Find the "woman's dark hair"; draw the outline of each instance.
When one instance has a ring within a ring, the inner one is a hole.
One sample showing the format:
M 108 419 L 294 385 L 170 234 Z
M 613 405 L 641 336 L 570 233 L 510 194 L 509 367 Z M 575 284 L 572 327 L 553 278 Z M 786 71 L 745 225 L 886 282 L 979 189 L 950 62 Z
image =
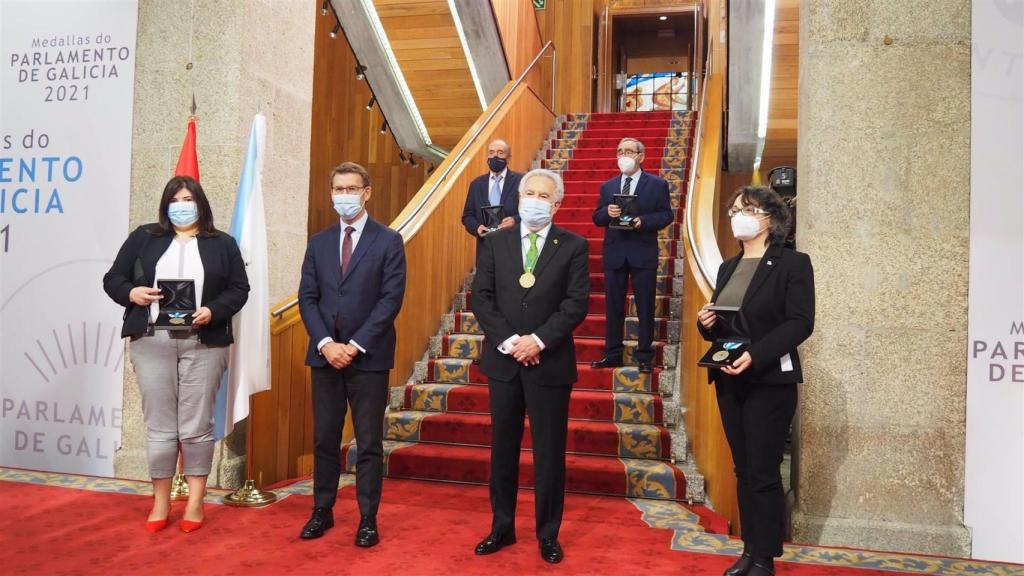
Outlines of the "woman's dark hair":
M 198 219 L 197 223 L 199 235 L 210 235 L 216 232 L 211 208 L 208 200 L 199 182 L 188 176 L 175 176 L 169 180 L 164 189 L 160 202 L 158 220 L 160 233 L 174 233 L 174 227 L 168 216 L 168 208 L 174 197 L 183 187 L 191 192 L 193 201 L 197 204 Z
M 783 243 L 787 239 L 792 223 L 792 217 L 790 209 L 781 196 L 769 188 L 761 186 L 744 186 L 735 191 L 729 199 L 727 206 L 731 208 L 735 203 L 736 199 L 739 198 L 742 206 L 754 206 L 766 210 L 770 219 L 768 243 Z

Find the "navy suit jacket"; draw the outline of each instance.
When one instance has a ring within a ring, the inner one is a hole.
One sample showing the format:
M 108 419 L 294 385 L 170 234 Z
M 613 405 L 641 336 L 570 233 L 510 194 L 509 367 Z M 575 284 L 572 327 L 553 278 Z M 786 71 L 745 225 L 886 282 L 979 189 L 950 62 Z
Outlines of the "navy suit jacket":
M 317 344 L 326 337 L 345 344 L 353 340 L 367 351 L 356 356 L 351 367 L 366 371 L 385 371 L 393 368 L 396 339 L 394 321 L 402 306 L 406 281 L 406 262 L 402 237 L 396 232 L 369 217 L 349 262 L 348 274 L 341 278 L 341 224 L 336 224 L 310 238 L 303 262 L 299 290 L 299 306 L 302 319 L 310 338 L 306 365 L 314 367 L 329 366 L 328 362 L 319 352 Z
M 478 236 L 477 229 L 482 223 L 482 207 L 490 205 L 489 198 L 489 184 L 490 172 L 476 178 L 471 182 L 463 211 L 462 222 L 467 231 L 481 243 L 483 238 Z M 502 186 L 501 203 L 504 208 L 505 216 L 514 218 L 517 225 L 520 221 L 518 211 L 518 202 L 519 198 L 518 187 L 523 174 L 507 170 Z
M 603 245 L 603 264 L 605 269 L 612 270 L 621 268 L 627 264 L 632 268 L 648 269 L 657 268 L 659 255 L 657 232 L 674 221 L 667 181 L 643 170 L 635 189 L 636 198 L 633 202 L 631 214 L 640 217 L 641 225 L 637 230 L 621 230 L 607 227 L 611 221 L 606 208 L 614 202 L 614 195 L 619 194 L 622 188 L 622 175 L 610 179 L 601 186 L 599 202 L 592 219 L 596 226 L 606 227 Z

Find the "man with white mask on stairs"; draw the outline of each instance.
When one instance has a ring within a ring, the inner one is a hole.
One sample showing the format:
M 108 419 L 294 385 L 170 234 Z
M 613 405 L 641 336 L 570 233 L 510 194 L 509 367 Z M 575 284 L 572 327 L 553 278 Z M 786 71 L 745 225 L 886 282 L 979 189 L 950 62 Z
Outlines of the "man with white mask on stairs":
M 533 449 L 536 529 L 542 559 L 550 563 L 560 563 L 564 554 L 557 540 L 563 513 L 569 400 L 577 374 L 573 331 L 586 317 L 589 299 L 588 245 L 585 238 L 551 224 L 565 194 L 561 178 L 554 172 L 537 168 L 523 176 L 519 186 L 520 225 L 487 234 L 478 256 L 471 307 L 486 337 L 480 366 L 488 381 L 492 425 L 490 495 L 493 516 L 490 534 L 474 549 L 477 555 L 491 554 L 516 541 L 515 514 L 518 485 L 520 448 L 524 431 L 524 416 L 529 415 Z
M 606 298 L 606 338 L 603 358 L 591 365 L 596 368 L 615 368 L 623 365 L 624 327 L 626 312 L 627 280 L 632 282 L 638 320 L 638 341 L 635 357 L 641 373 L 652 373 L 655 356 L 653 343 L 657 274 L 659 261 L 658 231 L 672 223 L 673 217 L 667 181 L 640 169 L 644 156 L 644 145 L 637 139 L 623 138 L 617 146 L 617 162 L 622 173 L 601 185 L 599 202 L 592 219 L 595 225 L 606 228 L 603 246 L 603 264 Z M 623 214 L 623 208 L 616 203 L 615 195 L 634 196 L 629 214 L 633 217 L 633 229 L 620 229 L 608 226 Z

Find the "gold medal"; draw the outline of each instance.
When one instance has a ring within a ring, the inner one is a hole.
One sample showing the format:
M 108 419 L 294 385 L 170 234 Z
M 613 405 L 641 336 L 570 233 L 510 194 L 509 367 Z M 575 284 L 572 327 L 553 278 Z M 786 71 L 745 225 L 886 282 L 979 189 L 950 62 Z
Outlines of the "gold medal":
M 520 276 L 519 281 L 520 285 L 524 288 L 530 288 L 534 285 L 536 281 L 536 277 L 530 272 L 525 272 Z
M 712 357 L 712 361 L 719 362 L 726 360 L 729 356 L 729 352 L 724 350 L 716 352 Z

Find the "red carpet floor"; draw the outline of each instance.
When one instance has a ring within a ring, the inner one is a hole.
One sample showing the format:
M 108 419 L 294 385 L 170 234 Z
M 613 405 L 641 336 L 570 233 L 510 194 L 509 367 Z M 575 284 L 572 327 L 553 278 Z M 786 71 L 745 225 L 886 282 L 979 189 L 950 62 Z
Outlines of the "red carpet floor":
M 488 529 L 490 514 L 486 487 L 386 479 L 379 519 L 382 541 L 378 547 L 363 550 L 352 545 L 357 519 L 353 487 L 342 488 L 335 511 L 338 524 L 322 540 L 302 541 L 296 537 L 312 506 L 310 496 L 292 495 L 264 509 L 238 509 L 208 504 L 206 526 L 193 534 L 184 534 L 174 525 L 157 534 L 150 534 L 141 526 L 151 504 L 148 496 L 0 481 L 0 574 L 112 575 L 301 574 L 417 575 L 444 574 L 720 574 L 734 559 L 729 556 L 672 551 L 672 531 L 650 528 L 643 522 L 639 511 L 625 498 L 568 495 L 561 539 L 566 551 L 566 561 L 555 567 L 540 561 L 532 531 L 532 492 L 524 491 L 520 497 L 518 543 L 490 557 L 475 557 L 471 550 Z M 778 575 L 807 576 L 850 574 L 862 576 L 890 575 L 898 572 L 780 563 Z M 171 519 L 180 519 L 184 504 L 175 503 Z

